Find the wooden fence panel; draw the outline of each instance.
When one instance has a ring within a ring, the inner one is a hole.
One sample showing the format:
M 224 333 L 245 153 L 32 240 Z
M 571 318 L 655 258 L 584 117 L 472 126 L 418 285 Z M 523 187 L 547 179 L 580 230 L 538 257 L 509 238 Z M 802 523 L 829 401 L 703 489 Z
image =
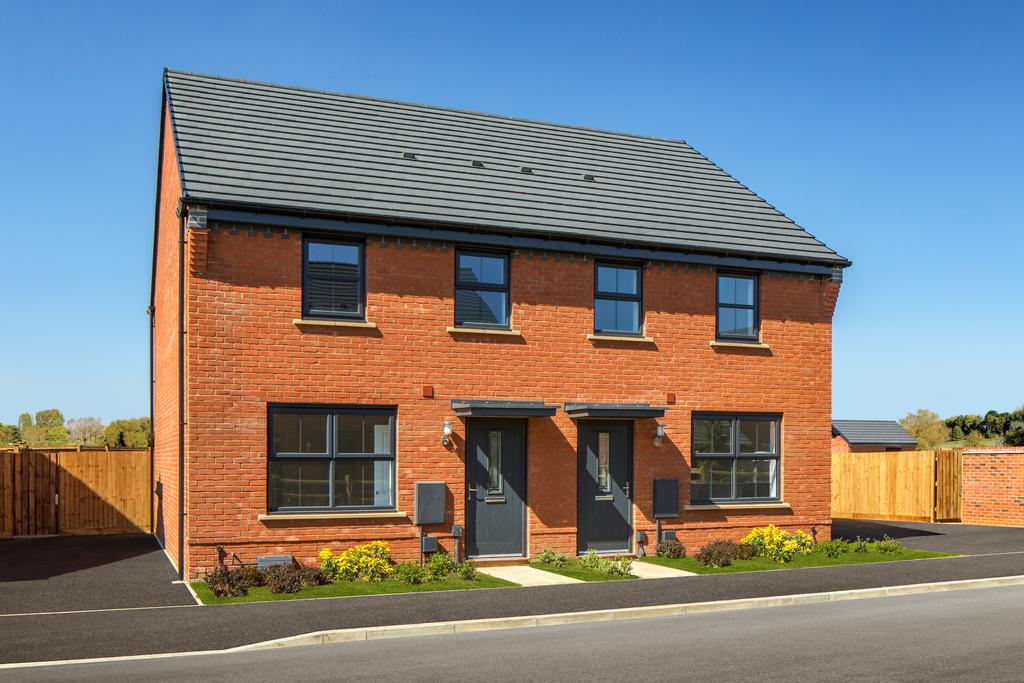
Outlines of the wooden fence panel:
M 900 451 L 890 452 L 833 454 L 832 459 L 832 515 L 837 517 L 907 521 L 932 521 L 934 517 L 935 476 L 934 471 L 934 453 L 930 451 Z
M 11 450 L 0 450 L 0 538 L 10 538 L 14 533 L 15 506 L 14 501 L 15 497 L 14 490 L 14 463 L 15 453 Z
M 149 487 L 150 483 L 150 459 L 148 450 L 81 450 L 61 453 L 60 512 L 61 533 L 71 535 L 125 533 L 150 531 Z
M 961 521 L 962 493 L 962 450 L 942 450 L 935 453 L 935 465 L 936 469 L 935 484 L 936 488 L 935 501 L 935 521 Z
M 44 449 L 16 448 L 0 450 L 0 537 L 58 534 L 107 534 L 151 531 L 151 462 L 149 449 L 82 449 L 63 447 Z

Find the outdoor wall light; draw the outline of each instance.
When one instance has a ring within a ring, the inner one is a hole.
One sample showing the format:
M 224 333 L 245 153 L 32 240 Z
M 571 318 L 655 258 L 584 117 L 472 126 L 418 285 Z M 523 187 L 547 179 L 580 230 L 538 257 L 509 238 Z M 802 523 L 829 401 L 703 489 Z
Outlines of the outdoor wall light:
M 663 425 L 659 424 L 656 428 L 656 433 L 653 442 L 656 447 L 660 447 L 662 443 L 663 438 L 665 435 L 665 429 Z
M 450 421 L 446 420 L 443 424 L 443 434 L 441 442 L 443 446 L 447 447 L 451 444 L 452 425 Z

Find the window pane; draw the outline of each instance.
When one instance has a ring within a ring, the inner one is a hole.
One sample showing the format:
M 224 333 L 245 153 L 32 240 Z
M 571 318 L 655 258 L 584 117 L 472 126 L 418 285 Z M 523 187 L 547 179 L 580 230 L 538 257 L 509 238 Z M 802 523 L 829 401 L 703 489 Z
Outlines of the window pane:
M 734 461 L 730 460 L 711 460 L 710 476 L 711 486 L 711 498 L 716 499 L 727 499 L 732 498 L 732 469 Z
M 605 266 L 599 265 L 597 273 L 597 290 L 604 293 L 613 293 L 625 295 L 637 295 L 639 290 L 639 271 L 634 268 Z
M 366 415 L 364 419 L 364 452 L 379 454 L 391 454 L 391 417 L 386 415 Z
M 640 332 L 640 306 L 638 301 L 624 301 L 605 299 L 595 299 L 595 330 L 602 332 L 612 332 L 616 331 L 636 333 Z
M 275 453 L 313 453 L 322 454 L 327 453 L 326 430 L 326 415 L 298 413 L 289 414 L 276 412 L 273 416 L 273 447 Z
M 329 460 L 275 460 L 270 462 L 269 473 L 269 508 L 274 509 L 285 507 L 327 507 L 329 503 Z
M 336 453 L 365 453 L 363 446 L 363 415 L 336 415 Z
M 772 498 L 777 497 L 777 461 L 773 459 L 766 459 L 762 460 L 736 460 L 736 476 L 737 498 Z
M 464 254 L 458 254 L 458 279 L 461 284 L 482 284 L 505 285 L 505 256 L 487 256 Z
M 501 462 L 501 432 L 496 430 L 489 432 L 489 449 L 487 453 L 488 481 L 488 493 L 502 493 Z
M 334 506 L 392 507 L 393 503 L 392 472 L 392 460 L 352 459 L 339 459 L 334 461 Z
M 710 479 L 710 474 L 711 460 L 695 460 L 691 470 L 691 491 L 690 495 L 691 501 L 700 501 L 711 499 Z
M 732 421 L 727 419 L 718 420 L 695 420 L 694 425 L 694 448 L 696 453 L 715 454 L 733 454 L 732 439 Z
M 469 323 L 502 326 L 507 324 L 506 312 L 507 308 L 507 292 L 497 291 L 457 289 L 455 296 L 455 318 L 457 326 Z
M 611 493 L 611 487 L 609 471 L 610 447 L 610 433 L 606 432 L 598 432 L 598 446 L 596 464 L 596 480 L 599 493 L 606 494 Z
M 739 336 L 752 337 L 755 335 L 754 326 L 754 313 L 752 309 L 737 309 L 720 307 L 718 311 L 719 330 L 719 334 L 723 336 Z
M 775 453 L 775 420 L 748 420 L 740 420 L 740 453 Z
M 719 276 L 719 303 L 726 304 L 747 305 L 754 306 L 754 280 L 750 278 L 745 278 L 725 276 Z

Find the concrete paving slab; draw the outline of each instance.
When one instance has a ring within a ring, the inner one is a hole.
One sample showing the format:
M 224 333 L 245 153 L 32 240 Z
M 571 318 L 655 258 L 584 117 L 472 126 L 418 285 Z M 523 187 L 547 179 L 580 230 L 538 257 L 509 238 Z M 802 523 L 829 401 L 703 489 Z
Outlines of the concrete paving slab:
M 580 583 L 584 583 L 577 579 L 534 568 L 527 565 L 488 567 L 480 572 L 527 587 L 536 586 L 545 586 Z
M 696 573 L 681 570 L 641 561 L 634 561 L 631 567 L 631 573 L 642 579 L 676 578 L 686 576 L 697 576 Z

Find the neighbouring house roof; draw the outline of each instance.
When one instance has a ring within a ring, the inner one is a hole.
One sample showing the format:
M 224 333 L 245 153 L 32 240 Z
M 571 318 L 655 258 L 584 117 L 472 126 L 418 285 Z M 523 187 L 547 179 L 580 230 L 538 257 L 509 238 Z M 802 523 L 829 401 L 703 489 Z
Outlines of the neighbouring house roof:
M 458 110 L 166 70 L 165 87 L 185 198 L 196 203 L 344 216 L 349 220 L 388 221 L 614 245 L 637 245 L 656 249 L 841 267 L 851 264 L 683 141 L 619 133 Z
M 842 436 L 850 445 L 879 445 L 892 446 L 917 445 L 917 441 L 900 426 L 898 422 L 890 420 L 833 420 L 832 425 L 833 436 L 837 435 Z

